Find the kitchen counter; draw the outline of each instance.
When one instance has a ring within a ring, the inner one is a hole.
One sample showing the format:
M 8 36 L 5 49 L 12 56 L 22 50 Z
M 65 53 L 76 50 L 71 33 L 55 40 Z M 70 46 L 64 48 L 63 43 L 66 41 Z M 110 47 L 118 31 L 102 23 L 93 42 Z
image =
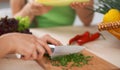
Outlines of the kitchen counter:
M 98 56 L 103 59 L 116 66 L 120 68 L 120 41 L 113 36 L 109 33 L 106 31 L 101 32 L 101 34 L 106 38 L 105 40 L 101 37 L 98 39 L 94 41 L 84 44 L 83 46 L 86 47 L 87 50 L 93 53 L 97 56 Z M 85 32 L 86 31 L 90 31 L 92 33 L 99 31 L 97 30 L 97 26 L 86 27 L 78 26 L 66 26 L 68 27 L 64 26 L 66 27 L 62 27 L 46 28 L 37 28 L 31 29 L 31 32 L 33 32 L 33 34 L 39 37 L 44 35 L 47 34 L 48 34 L 60 41 L 65 45 L 67 45 L 70 38 L 74 37 L 77 34 L 81 34 Z M 1 59 L 0 60 L 0 70 L 43 70 L 36 61 L 27 61 L 16 59 L 15 57 L 9 56 L 8 57 Z
M 98 40 L 90 42 L 83 45 L 83 46 L 87 48 L 87 50 L 88 50 L 98 56 L 111 63 L 119 67 L 120 69 L 120 41 L 115 37 L 108 32 L 106 31 L 104 31 L 100 33 L 105 37 L 105 41 L 101 36 Z M 70 38 L 74 37 L 76 34 L 81 34 L 85 32 L 86 31 L 90 31 L 92 33 L 99 31 L 97 30 L 97 26 L 86 27 L 78 26 L 69 26 L 67 27 L 58 27 L 54 28 L 40 29 L 31 29 L 31 30 L 35 35 L 39 37 L 40 36 L 47 34 L 50 34 L 51 35 L 62 42 L 64 45 L 67 45 Z

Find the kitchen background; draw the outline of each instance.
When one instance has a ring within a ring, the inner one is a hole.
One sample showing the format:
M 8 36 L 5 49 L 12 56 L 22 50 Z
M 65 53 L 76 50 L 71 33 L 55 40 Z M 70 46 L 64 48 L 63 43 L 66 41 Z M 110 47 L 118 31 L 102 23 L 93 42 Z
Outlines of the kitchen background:
M 11 8 L 10 7 L 9 0 L 0 0 L 0 17 L 3 17 L 7 15 L 7 16 L 12 17 Z M 102 21 L 103 15 L 99 13 L 95 12 L 94 19 L 93 17 L 92 25 L 98 24 L 98 23 Z M 77 15 L 76 18 L 74 22 L 74 26 L 82 25 L 82 23 L 79 19 Z M 93 0 L 95 1 L 96 4 L 97 2 L 97 0 Z

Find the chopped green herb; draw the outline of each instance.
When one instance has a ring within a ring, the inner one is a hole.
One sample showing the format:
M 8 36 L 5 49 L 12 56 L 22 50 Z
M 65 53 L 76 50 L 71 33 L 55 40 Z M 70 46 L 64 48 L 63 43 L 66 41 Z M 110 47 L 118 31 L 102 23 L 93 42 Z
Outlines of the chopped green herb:
M 71 62 L 71 64 L 72 62 L 71 67 L 75 66 L 80 67 L 86 64 L 89 64 L 87 63 L 91 60 L 92 56 L 86 56 L 81 53 L 74 53 L 76 54 L 71 54 L 62 56 L 58 56 L 51 59 L 50 59 L 53 66 L 62 66 L 66 67 L 68 64 L 69 63 Z

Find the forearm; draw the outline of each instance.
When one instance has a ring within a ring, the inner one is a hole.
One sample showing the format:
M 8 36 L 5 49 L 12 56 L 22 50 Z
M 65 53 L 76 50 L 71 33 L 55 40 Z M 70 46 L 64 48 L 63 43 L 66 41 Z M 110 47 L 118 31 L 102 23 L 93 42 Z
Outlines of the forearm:
M 84 3 L 80 4 L 83 6 L 81 8 L 77 8 L 76 11 L 76 12 L 78 15 L 80 19 L 83 23 L 85 26 L 89 26 L 93 19 L 94 13 L 92 9 L 94 8 L 93 4 L 94 6 L 94 0 L 90 0 L 88 3 Z
M 8 48 L 3 48 L 2 44 L 0 47 L 0 58 L 1 58 L 8 54 L 8 51 L 5 50 Z
M 25 0 L 10 0 L 11 10 L 12 8 L 12 13 L 14 17 L 19 16 L 24 16 L 22 17 L 26 16 L 30 17 L 31 21 L 32 21 L 34 17 L 30 12 L 29 8 L 26 7 L 28 4 L 25 3 Z
M 79 18 L 83 23 L 85 26 L 89 26 L 91 23 L 93 19 L 94 14 L 93 11 L 85 8 L 83 8 L 76 11 L 76 12 L 79 17 Z
M 0 37 L 0 58 L 4 57 L 6 55 L 10 52 L 10 50 L 9 46 L 6 46 L 6 44 L 3 38 Z
M 27 11 L 22 10 L 17 13 L 13 15 L 15 16 L 14 17 L 20 16 L 23 17 L 28 16 L 29 17 L 31 22 L 33 21 L 34 17 L 34 16 Z

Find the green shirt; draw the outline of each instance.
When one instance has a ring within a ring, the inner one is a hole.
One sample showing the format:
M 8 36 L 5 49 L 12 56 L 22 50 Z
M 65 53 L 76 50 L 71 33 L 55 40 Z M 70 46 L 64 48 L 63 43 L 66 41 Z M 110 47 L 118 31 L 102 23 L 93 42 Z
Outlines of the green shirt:
M 34 24 L 32 24 L 32 27 L 51 27 L 64 26 L 72 25 L 74 21 L 75 17 L 75 11 L 71 8 L 68 6 L 64 6 L 66 7 L 55 7 L 47 13 L 41 16 L 37 16 L 36 15 Z

